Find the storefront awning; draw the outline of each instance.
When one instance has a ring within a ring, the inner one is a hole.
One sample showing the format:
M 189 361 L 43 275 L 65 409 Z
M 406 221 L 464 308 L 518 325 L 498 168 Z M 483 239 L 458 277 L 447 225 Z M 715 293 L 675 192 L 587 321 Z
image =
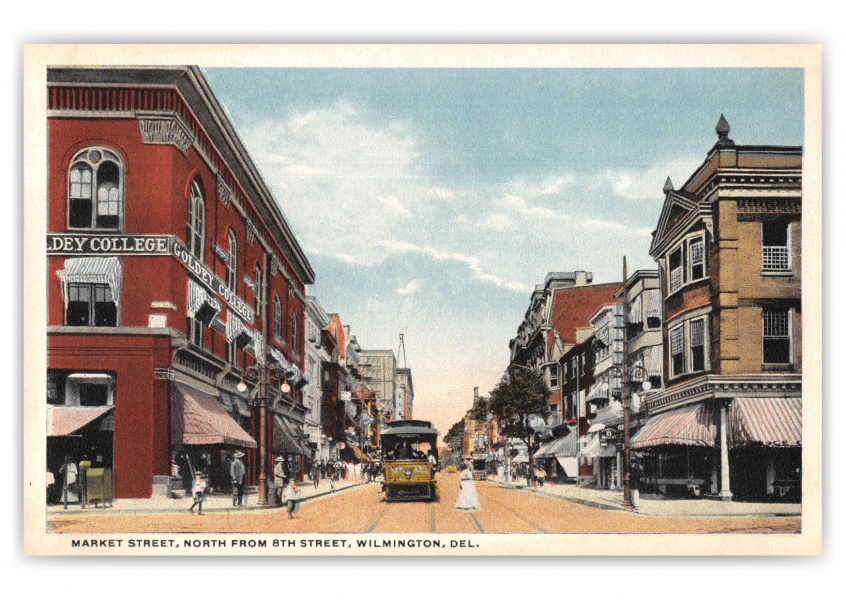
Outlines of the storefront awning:
M 639 294 L 630 304 L 628 316 L 628 323 L 643 323 L 643 294 Z
M 578 436 L 575 432 L 571 432 L 563 437 L 555 439 L 542 446 L 534 455 L 536 458 L 545 457 L 575 457 L 578 453 Z
M 732 402 L 731 413 L 730 444 L 735 447 L 756 444 L 777 447 L 800 447 L 802 442 L 802 402 L 801 398 L 738 398 Z
M 556 458 L 558 463 L 564 472 L 566 477 L 573 478 L 578 477 L 578 462 L 576 457 L 566 457 L 558 456 Z
M 257 447 L 256 441 L 245 431 L 238 424 L 227 412 L 223 404 L 210 395 L 174 381 L 171 385 L 171 428 L 172 444 L 177 445 L 224 445 L 245 448 L 253 448 Z
M 296 454 L 305 456 L 309 456 L 312 452 L 300 441 L 300 437 L 296 432 L 293 426 L 285 419 L 274 414 L 273 449 L 276 454 Z
M 586 398 L 586 401 L 592 401 L 598 399 L 603 399 L 608 397 L 609 386 L 607 382 L 603 382 L 598 385 L 593 386 Z
M 641 294 L 644 299 L 644 310 L 646 318 L 661 318 L 662 309 L 660 293 L 660 289 L 650 289 L 645 291 Z
M 94 257 L 79 257 L 66 259 L 62 270 L 56 271 L 63 284 L 65 302 L 69 298 L 67 287 L 70 283 L 104 284 L 111 288 L 112 296 L 116 305 L 120 304 L 122 281 L 122 264 L 119 257 L 112 257 L 96 256 Z
M 651 418 L 631 440 L 632 448 L 638 449 L 664 445 L 715 446 L 718 427 L 718 416 L 715 410 L 700 402 L 669 411 Z
M 48 437 L 57 437 L 70 436 L 104 415 L 113 409 L 111 406 L 103 407 L 47 406 L 47 433 Z

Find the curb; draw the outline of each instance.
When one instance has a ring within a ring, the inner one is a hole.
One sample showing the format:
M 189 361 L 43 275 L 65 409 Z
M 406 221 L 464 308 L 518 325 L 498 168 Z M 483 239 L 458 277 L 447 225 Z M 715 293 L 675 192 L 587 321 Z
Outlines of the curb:
M 525 486 L 499 482 L 492 482 L 498 486 L 525 492 L 537 494 L 552 498 L 600 509 L 621 511 L 632 514 L 644 515 L 636 510 L 629 511 L 619 506 L 612 505 L 601 502 L 590 500 L 565 496 L 551 493 L 534 489 L 530 489 Z
M 170 507 L 138 510 L 130 509 L 115 509 L 111 508 L 105 509 L 94 508 L 88 509 L 75 508 L 66 510 L 48 511 L 46 516 L 48 521 L 56 515 L 83 515 L 104 516 L 120 514 L 157 514 L 187 512 L 187 507 Z M 204 509 L 203 514 L 229 512 L 234 510 L 235 512 L 263 510 L 285 509 L 285 504 L 272 504 L 264 505 L 252 504 L 239 507 L 210 508 Z M 333 490 L 329 489 L 301 499 L 301 504 L 321 497 L 344 492 L 362 486 L 377 482 L 359 482 Z

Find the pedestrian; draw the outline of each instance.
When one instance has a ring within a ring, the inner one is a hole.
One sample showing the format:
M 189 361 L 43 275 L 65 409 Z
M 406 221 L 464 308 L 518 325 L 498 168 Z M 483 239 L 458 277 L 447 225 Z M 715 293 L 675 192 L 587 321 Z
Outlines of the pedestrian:
M 300 504 L 300 491 L 291 478 L 284 479 L 283 499 L 287 506 L 288 517 L 293 520 L 295 512 L 298 512 Z
M 335 464 L 330 462 L 327 467 L 327 475 L 329 479 L 330 483 L 330 487 L 333 492 L 336 485 L 336 469 Z
M 59 474 L 64 473 L 63 486 L 61 494 L 61 502 L 74 503 L 79 502 L 79 481 L 78 479 L 79 473 L 77 465 L 72 459 L 69 453 L 64 456 L 64 462 L 59 470 Z
M 285 468 L 285 459 L 281 456 L 276 456 L 273 474 L 273 478 L 276 483 L 276 493 L 277 497 L 276 500 L 280 505 L 282 502 L 283 481 L 288 477 Z
M 232 490 L 233 506 L 245 506 L 244 495 L 244 491 L 246 470 L 241 458 L 244 457 L 244 452 L 236 451 L 233 456 L 233 460 L 230 467 L 230 475 L 232 483 Z
M 192 483 L 192 497 L 194 501 L 189 510 L 190 514 L 194 514 L 194 507 L 199 506 L 198 512 L 199 516 L 203 514 L 202 509 L 203 504 L 207 497 L 206 496 L 207 484 L 205 475 L 197 470 L 194 476 Z
M 311 475 L 315 489 L 319 487 L 320 475 L 320 465 L 315 461 L 312 465 L 312 470 Z
M 512 481 L 516 481 L 517 477 L 517 469 L 516 465 L 512 465 L 510 471 L 510 480 Z
M 479 499 L 476 490 L 472 469 L 468 468 L 466 464 L 462 464 L 460 468 L 461 472 L 460 477 L 460 489 L 455 509 L 471 512 L 474 512 L 480 509 Z
M 547 476 L 547 474 L 546 470 L 542 467 L 541 467 L 538 472 L 538 478 L 539 486 L 542 487 L 544 486 L 544 482 Z

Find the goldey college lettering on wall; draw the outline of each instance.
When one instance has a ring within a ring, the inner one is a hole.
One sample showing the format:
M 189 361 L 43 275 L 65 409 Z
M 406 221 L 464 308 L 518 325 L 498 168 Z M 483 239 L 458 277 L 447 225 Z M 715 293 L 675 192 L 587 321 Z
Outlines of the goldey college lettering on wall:
M 232 309 L 248 322 L 252 322 L 254 317 L 253 308 L 226 286 L 222 280 L 200 261 L 196 259 L 179 239 L 170 235 L 79 234 L 47 233 L 47 255 L 91 256 L 104 255 L 172 255 L 209 289 L 224 300 Z

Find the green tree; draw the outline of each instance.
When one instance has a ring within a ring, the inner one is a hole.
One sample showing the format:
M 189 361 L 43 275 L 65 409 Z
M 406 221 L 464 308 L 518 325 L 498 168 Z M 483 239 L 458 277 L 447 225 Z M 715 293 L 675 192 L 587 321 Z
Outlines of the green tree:
M 445 443 L 455 451 L 463 445 L 464 421 L 462 419 L 452 425 L 443 437 Z
M 550 414 L 548 402 L 550 391 L 541 373 L 524 369 L 514 369 L 505 373 L 500 381 L 491 393 L 488 409 L 492 415 L 501 421 L 501 432 L 504 436 L 523 440 L 529 449 L 529 475 L 533 480 L 534 466 L 532 451 L 533 431 L 529 423 L 532 416 L 539 416 L 546 420 Z

